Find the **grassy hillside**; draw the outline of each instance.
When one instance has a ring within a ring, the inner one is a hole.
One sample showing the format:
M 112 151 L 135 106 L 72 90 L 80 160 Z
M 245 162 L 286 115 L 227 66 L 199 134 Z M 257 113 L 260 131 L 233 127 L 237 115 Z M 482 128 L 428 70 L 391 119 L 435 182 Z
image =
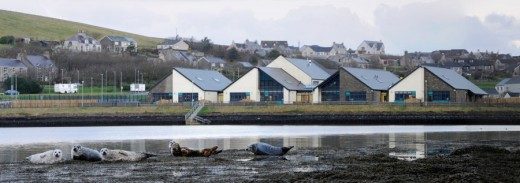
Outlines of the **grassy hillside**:
M 135 34 L 109 29 L 85 24 L 52 18 L 21 13 L 9 11 L 0 10 L 0 36 L 8 35 L 12 35 L 16 37 L 30 37 L 34 39 L 49 40 L 62 41 L 68 38 L 78 32 L 78 30 L 83 30 L 98 40 L 107 35 L 122 35 L 134 38 L 138 43 L 139 47 L 153 48 L 156 45 L 162 41 L 162 39 L 143 36 Z

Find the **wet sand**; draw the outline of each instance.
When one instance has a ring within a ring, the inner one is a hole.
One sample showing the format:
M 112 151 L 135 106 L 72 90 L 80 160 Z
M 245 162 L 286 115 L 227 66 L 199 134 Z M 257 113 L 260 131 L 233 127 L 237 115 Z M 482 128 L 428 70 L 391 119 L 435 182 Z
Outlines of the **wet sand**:
M 132 163 L 121 162 L 111 163 L 100 162 L 94 163 L 71 161 L 53 165 L 34 165 L 24 162 L 0 164 L 0 181 L 39 182 L 71 181 L 92 182 L 165 182 L 180 181 L 213 182 L 248 182 L 252 181 L 269 182 L 293 182 L 298 181 L 329 182 L 333 181 L 376 182 L 390 182 L 394 181 L 415 182 L 520 182 L 520 142 L 514 141 L 487 142 L 482 144 L 493 144 L 492 146 L 462 144 L 458 143 L 448 144 L 441 142 L 428 142 L 427 158 L 413 161 L 407 161 L 388 156 L 390 151 L 398 151 L 407 152 L 406 149 L 390 149 L 384 145 L 376 145 L 364 148 L 351 149 L 347 148 L 296 148 L 288 153 L 285 158 L 254 156 L 250 153 L 242 150 L 226 150 L 220 154 L 207 158 L 185 158 L 168 156 L 166 152 L 158 152 L 161 156 L 140 162 Z

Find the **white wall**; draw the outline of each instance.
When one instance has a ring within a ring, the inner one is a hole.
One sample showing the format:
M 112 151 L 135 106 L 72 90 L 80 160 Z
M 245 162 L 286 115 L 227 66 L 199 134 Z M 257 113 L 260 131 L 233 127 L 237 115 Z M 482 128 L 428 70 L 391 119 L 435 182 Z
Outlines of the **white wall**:
M 205 91 L 204 94 L 204 100 L 210 101 L 214 103 L 218 102 L 218 92 L 210 91 Z M 199 93 L 199 98 L 201 98 L 200 95 Z
M 267 67 L 276 68 L 280 68 L 282 69 L 289 74 L 299 81 L 300 81 L 305 85 L 311 85 L 312 83 L 312 78 L 308 75 L 292 64 L 287 60 L 283 57 L 281 56 L 279 57 L 269 64 L 268 63 Z
M 317 87 L 313 90 L 313 94 L 312 103 L 320 103 L 321 101 L 321 91 L 319 87 Z
M 178 99 L 179 93 L 198 93 L 198 100 L 203 100 L 205 96 L 205 92 L 198 87 L 175 70 L 173 70 L 172 75 L 172 98 L 174 103 L 178 102 Z M 216 98 L 215 100 L 211 102 L 217 102 Z
M 230 101 L 230 93 L 241 92 L 249 92 L 250 96 L 250 100 L 255 101 L 260 101 L 259 82 L 259 73 L 258 68 L 254 68 L 247 73 L 227 88 L 224 91 L 223 98 L 223 102 L 225 103 L 229 103 Z
M 288 90 L 285 88 L 283 90 L 283 98 L 284 96 L 283 100 L 284 104 L 291 104 L 296 101 L 297 97 L 297 93 L 296 91 L 292 91 Z
M 412 73 L 403 79 L 396 85 L 389 89 L 389 102 L 394 102 L 395 100 L 395 92 L 398 91 L 415 91 L 416 93 L 416 98 L 422 100 L 420 101 L 424 101 L 424 68 L 418 68 Z

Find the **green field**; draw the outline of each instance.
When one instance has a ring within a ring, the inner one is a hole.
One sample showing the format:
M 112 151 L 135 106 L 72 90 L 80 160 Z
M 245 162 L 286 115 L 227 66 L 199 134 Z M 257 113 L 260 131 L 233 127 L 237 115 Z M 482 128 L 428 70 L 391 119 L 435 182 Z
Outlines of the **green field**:
M 69 21 L 52 18 L 21 13 L 9 11 L 0 10 L 0 36 L 9 35 L 17 37 L 29 37 L 33 39 L 44 40 L 62 41 L 68 38 L 78 32 L 78 30 L 83 30 L 98 40 L 107 35 L 115 35 L 128 36 L 134 38 L 138 43 L 139 47 L 146 48 L 155 48 L 156 45 L 162 41 L 162 39 L 149 37 L 111 29 L 99 27 L 91 25 Z
M 495 81 L 491 80 L 472 80 L 473 83 L 479 87 L 483 89 L 495 88 L 495 85 L 499 83 L 500 82 L 499 80 Z

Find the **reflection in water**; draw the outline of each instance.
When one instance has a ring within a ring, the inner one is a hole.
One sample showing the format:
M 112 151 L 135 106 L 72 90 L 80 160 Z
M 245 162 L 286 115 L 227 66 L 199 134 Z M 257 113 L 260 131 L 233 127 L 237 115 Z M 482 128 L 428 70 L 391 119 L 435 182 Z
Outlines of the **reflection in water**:
M 426 133 L 405 133 L 401 134 L 391 133 L 388 136 L 388 144 L 390 151 L 389 156 L 395 157 L 402 160 L 412 161 L 418 159 L 425 158 L 426 156 L 425 151 L 426 153 L 426 145 L 425 141 L 426 137 Z
M 181 145 L 194 149 L 200 149 L 210 147 L 216 145 L 225 150 L 233 149 L 238 150 L 243 150 L 252 143 L 261 142 L 269 143 L 276 146 L 296 146 L 292 151 L 297 152 L 284 157 L 290 161 L 297 159 L 305 159 L 308 161 L 315 161 L 319 158 L 307 151 L 304 153 L 298 149 L 319 148 L 332 148 L 350 150 L 354 150 L 363 154 L 363 150 L 370 147 L 374 148 L 388 148 L 389 155 L 405 160 L 413 160 L 423 158 L 428 154 L 434 152 L 440 152 L 437 147 L 431 147 L 427 148 L 427 142 L 436 142 L 436 144 L 453 143 L 462 142 L 471 144 L 476 143 L 490 142 L 491 143 L 495 140 L 520 141 L 520 132 L 502 131 L 496 132 L 448 132 L 442 133 L 436 132 L 392 133 L 358 134 L 331 135 L 325 136 L 321 135 L 299 136 L 273 137 L 254 136 L 244 137 L 208 138 L 195 138 L 189 139 L 181 138 L 173 139 Z M 13 145 L 0 145 L 0 163 L 23 161 L 25 157 L 52 149 L 62 149 L 64 157 L 70 158 L 70 150 L 74 144 L 78 143 L 98 150 L 105 147 L 112 149 L 121 149 L 140 152 L 149 152 L 157 154 L 169 154 L 168 142 L 172 139 L 152 140 L 133 139 L 135 140 L 87 141 L 52 143 L 44 143 Z

